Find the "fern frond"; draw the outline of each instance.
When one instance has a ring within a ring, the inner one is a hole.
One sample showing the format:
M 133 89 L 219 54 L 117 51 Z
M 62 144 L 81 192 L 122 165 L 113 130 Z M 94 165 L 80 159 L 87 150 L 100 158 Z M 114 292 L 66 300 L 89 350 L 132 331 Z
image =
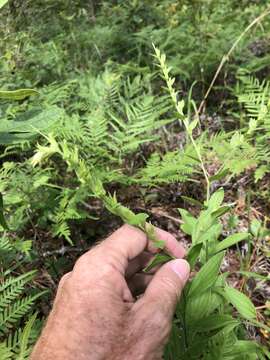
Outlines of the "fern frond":
M 29 345 L 30 338 L 32 329 L 36 320 L 37 314 L 36 312 L 35 314 L 30 317 L 25 326 L 19 339 L 19 348 L 18 352 L 16 356 L 16 360 L 26 360 L 28 359 L 30 354 L 31 348 Z
M 239 103 L 243 104 L 245 111 L 244 115 L 249 121 L 248 128 L 246 132 L 247 139 L 255 145 L 257 159 L 264 164 L 269 164 L 269 148 L 270 126 L 270 82 L 265 80 L 261 82 L 252 76 L 244 72 L 240 72 L 239 78 L 239 82 L 236 93 Z M 262 176 L 268 172 L 268 167 L 265 167 L 264 174 L 260 174 Z
M 42 90 L 42 94 L 41 99 L 43 98 L 46 103 L 50 105 L 60 104 L 66 102 L 69 98 L 72 91 L 72 89 L 76 84 L 76 80 L 72 80 L 68 82 L 63 84 L 56 84 L 54 83 L 47 86 L 44 86 Z
M 258 156 L 255 148 L 243 135 L 238 132 L 234 132 L 234 133 L 230 140 L 227 134 L 225 137 L 223 133 L 215 136 L 212 136 L 209 140 L 207 144 L 204 144 L 205 148 L 204 151 L 209 159 L 213 156 L 214 159 L 218 158 L 221 164 L 233 174 L 238 174 L 247 169 L 252 167 L 256 165 L 258 160 Z
M 9 286 L 13 285 L 20 284 L 24 281 L 29 281 L 33 278 L 36 273 L 36 272 L 34 269 L 33 271 L 23 274 L 17 277 L 9 277 L 9 278 L 4 280 L 0 286 L 0 294 L 2 295 L 4 290 L 6 290 Z
M 13 360 L 13 354 L 10 348 L 6 346 L 7 345 L 3 342 L 1 343 L 0 344 L 0 359 L 3 360 Z
M 184 152 L 178 150 L 166 153 L 163 157 L 157 154 L 153 154 L 148 161 L 145 168 L 142 169 L 138 174 L 137 181 L 141 184 L 149 184 L 153 185 L 164 184 L 187 181 L 192 174 L 196 172 L 196 166 L 199 164 L 191 158 L 195 156 L 195 155 L 192 147 L 187 147 Z
M 3 309 L 0 314 L 0 333 L 7 333 L 9 330 L 11 328 L 24 316 L 29 312 L 33 305 L 36 300 L 37 299 L 43 295 L 46 291 L 34 295 L 30 295 L 17 300 L 10 306 L 6 308 Z
M 61 237 L 61 236 L 65 239 L 72 245 L 73 245 L 72 239 L 71 238 L 71 234 L 69 226 L 66 221 L 56 223 L 53 227 L 53 236 L 57 236 Z
M 7 239 L 4 235 L 1 239 L 0 237 L 0 257 L 3 256 L 4 256 L 4 254 L 12 250 L 13 248 L 12 244 L 11 243 L 8 238 Z
M 238 78 L 240 82 L 236 94 L 238 98 L 239 103 L 244 105 L 247 112 L 248 117 L 254 119 L 260 123 L 270 122 L 269 102 L 270 96 L 270 82 L 265 80 L 260 83 L 259 80 L 249 75 L 239 75 Z

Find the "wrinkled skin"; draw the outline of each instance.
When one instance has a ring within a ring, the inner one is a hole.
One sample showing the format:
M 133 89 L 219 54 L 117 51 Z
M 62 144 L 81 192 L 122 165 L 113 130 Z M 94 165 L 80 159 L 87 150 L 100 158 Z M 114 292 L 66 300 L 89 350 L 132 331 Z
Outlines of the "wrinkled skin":
M 31 355 L 31 360 L 119 360 L 155 360 L 162 359 L 163 350 L 169 336 L 174 311 L 184 285 L 189 275 L 189 267 L 187 262 L 181 259 L 184 255 L 185 251 L 172 235 L 160 229 L 156 229 L 156 234 L 158 238 L 165 241 L 167 251 L 177 258 L 158 268 L 153 270 L 151 274 L 145 274 L 141 272 L 156 251 L 143 232 L 128 225 L 124 225 L 105 240 L 79 258 L 71 272 L 67 274 L 61 279 L 54 304 L 46 325 Z

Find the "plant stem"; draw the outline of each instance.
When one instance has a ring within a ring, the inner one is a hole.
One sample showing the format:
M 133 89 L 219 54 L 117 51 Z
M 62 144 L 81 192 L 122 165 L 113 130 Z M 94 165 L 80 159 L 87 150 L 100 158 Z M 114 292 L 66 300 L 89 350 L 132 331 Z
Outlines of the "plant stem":
M 195 150 L 201 165 L 202 170 L 206 181 L 206 199 L 208 203 L 210 196 L 210 183 L 208 174 L 203 162 L 201 155 L 201 154 L 193 137 L 192 135 L 193 134 L 189 135 L 190 139 Z
M 179 116 L 179 120 L 183 122 L 187 133 L 198 157 L 206 182 L 206 199 L 208 203 L 210 196 L 210 183 L 208 174 L 203 162 L 201 154 L 199 149 L 193 137 L 192 132 L 193 128 L 195 127 L 197 123 L 199 118 L 197 112 L 197 116 L 190 124 L 187 117 L 183 114 L 184 102 L 182 101 L 178 101 L 177 97 L 177 93 L 173 86 L 174 82 L 175 82 L 175 78 L 170 77 L 170 70 L 166 64 L 166 58 L 165 54 L 161 54 L 160 50 L 156 48 L 153 43 L 156 56 L 160 64 L 161 69 L 170 95 L 173 103 Z M 193 127 L 193 122 L 195 124 Z
M 265 17 L 270 14 L 270 8 L 268 7 L 265 11 L 251 22 L 235 41 L 230 49 L 227 54 L 224 55 L 213 78 L 205 95 L 199 107 L 198 112 L 200 114 L 211 91 L 215 83 L 217 78 L 221 71 L 224 65 L 229 59 L 229 58 L 238 44 L 241 40 L 251 28 L 255 25 Z
M 183 322 L 184 341 L 184 345 L 186 350 L 188 349 L 188 337 L 186 323 L 186 302 L 187 304 L 186 292 L 184 288 L 183 290 L 183 295 L 184 305 Z

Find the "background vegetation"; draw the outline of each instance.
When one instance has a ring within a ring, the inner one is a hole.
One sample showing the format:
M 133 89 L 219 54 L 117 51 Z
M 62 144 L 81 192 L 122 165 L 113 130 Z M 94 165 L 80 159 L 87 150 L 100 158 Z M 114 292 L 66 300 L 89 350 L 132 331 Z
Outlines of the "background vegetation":
M 0 359 L 27 359 L 49 310 L 59 280 L 63 274 L 71 269 L 77 257 L 97 240 L 107 235 L 125 221 L 152 233 L 146 226 L 145 219 L 171 232 L 191 249 L 188 258 L 197 274 L 186 290 L 185 303 L 180 302 L 170 342 L 165 354 L 166 359 L 269 359 L 269 304 L 270 236 L 269 232 L 270 114 L 270 12 L 268 1 L 226 0 L 98 1 L 70 0 L 22 1 L 0 1 L 0 71 L 0 139 L 1 151 L 0 188 L 2 205 L 0 251 Z M 156 261 L 167 260 L 165 255 Z M 206 278 L 210 268 L 212 277 Z

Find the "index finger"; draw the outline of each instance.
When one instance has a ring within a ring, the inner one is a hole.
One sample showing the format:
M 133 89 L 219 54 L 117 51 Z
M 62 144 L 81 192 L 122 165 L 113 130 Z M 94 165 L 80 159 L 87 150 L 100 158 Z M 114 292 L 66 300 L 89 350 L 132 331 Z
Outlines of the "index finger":
M 152 253 L 156 253 L 160 250 L 155 247 L 152 242 L 148 240 L 146 234 L 142 231 L 136 228 L 129 225 L 124 225 L 116 231 L 102 243 L 102 248 L 107 247 L 111 250 L 114 255 L 117 253 L 119 257 L 119 261 L 123 264 L 123 272 L 125 272 L 129 261 L 135 258 L 144 251 L 148 251 Z M 171 255 L 176 258 L 182 258 L 185 254 L 185 250 L 183 246 L 178 242 L 174 236 L 167 232 L 161 229 L 155 227 L 155 233 L 158 240 L 164 241 L 166 251 Z M 110 252 L 105 251 L 107 254 L 107 260 Z
M 112 265 L 114 269 L 116 269 L 124 275 L 130 261 L 146 250 L 153 254 L 158 252 L 160 250 L 153 246 L 152 242 L 148 240 L 146 234 L 138 228 L 125 224 L 97 246 L 90 250 L 82 256 L 84 264 L 92 264 L 95 268 L 105 264 Z M 155 229 L 156 235 L 159 240 L 163 240 L 165 244 L 165 250 L 175 258 L 181 258 L 185 255 L 185 251 L 182 245 L 169 233 L 156 227 Z

